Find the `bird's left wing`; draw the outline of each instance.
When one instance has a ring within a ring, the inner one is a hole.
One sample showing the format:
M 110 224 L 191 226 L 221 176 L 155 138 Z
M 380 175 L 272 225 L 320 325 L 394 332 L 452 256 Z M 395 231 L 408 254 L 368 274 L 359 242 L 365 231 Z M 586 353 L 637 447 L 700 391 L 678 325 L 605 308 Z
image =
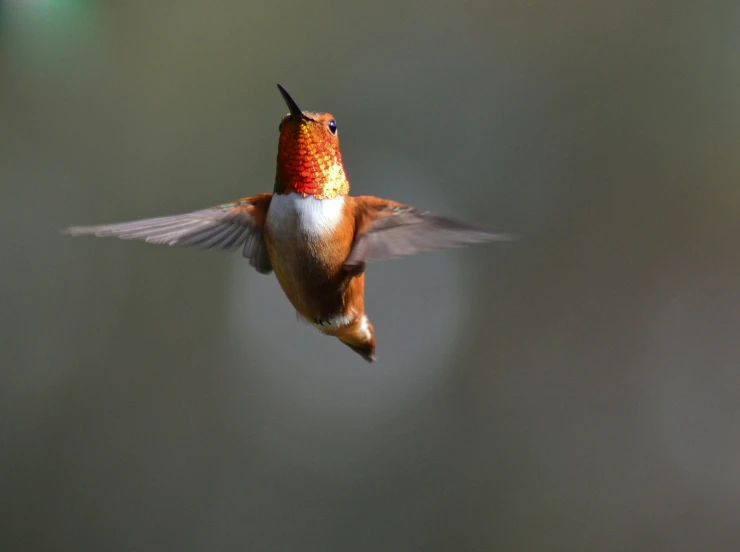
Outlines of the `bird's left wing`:
M 264 193 L 211 208 L 184 214 L 97 226 L 81 226 L 68 228 L 64 232 L 73 235 L 93 235 L 101 237 L 113 236 L 123 239 L 136 239 L 148 242 L 174 246 L 221 250 L 229 250 L 244 245 L 243 254 L 257 271 L 264 274 L 271 272 L 272 268 L 264 241 L 263 231 L 266 214 L 272 197 L 271 193 Z
M 357 270 L 362 268 L 365 262 L 413 254 L 423 251 L 483 242 L 515 239 L 513 235 L 497 231 L 487 227 L 457 221 L 392 201 L 369 196 L 355 197 L 356 232 L 353 247 L 344 265 L 346 270 Z

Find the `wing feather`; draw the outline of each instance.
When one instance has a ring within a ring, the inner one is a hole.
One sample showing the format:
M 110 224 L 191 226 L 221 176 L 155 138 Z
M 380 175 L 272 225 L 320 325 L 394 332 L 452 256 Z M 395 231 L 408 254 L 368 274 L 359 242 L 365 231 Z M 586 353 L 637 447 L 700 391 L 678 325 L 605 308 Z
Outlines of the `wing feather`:
M 263 232 L 265 216 L 273 194 L 268 193 L 241 199 L 232 203 L 190 213 L 98 226 L 79 226 L 67 228 L 64 232 L 73 236 L 84 235 L 94 235 L 100 237 L 117 237 L 121 239 L 136 239 L 152 243 L 183 247 L 192 247 L 217 250 L 230 250 L 245 244 L 243 255 L 250 260 L 250 264 L 262 273 L 269 273 L 272 269 L 265 245 Z
M 460 246 L 468 244 L 515 239 L 515 236 L 486 227 L 462 222 L 388 200 L 367 196 L 356 197 L 356 232 L 354 244 L 349 256 L 345 263 L 345 269 L 352 270 L 368 261 L 385 259 L 413 254 L 424 251 Z

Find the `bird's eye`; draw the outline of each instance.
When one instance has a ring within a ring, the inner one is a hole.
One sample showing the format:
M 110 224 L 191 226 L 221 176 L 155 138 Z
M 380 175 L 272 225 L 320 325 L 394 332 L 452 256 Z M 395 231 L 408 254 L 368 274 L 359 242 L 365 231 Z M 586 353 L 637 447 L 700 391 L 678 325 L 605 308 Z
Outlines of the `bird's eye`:
M 328 126 L 329 129 L 332 134 L 336 135 L 337 131 L 337 125 L 335 120 L 333 119 L 329 121 Z
M 279 132 L 281 132 L 283 127 L 283 122 L 280 123 L 278 128 Z

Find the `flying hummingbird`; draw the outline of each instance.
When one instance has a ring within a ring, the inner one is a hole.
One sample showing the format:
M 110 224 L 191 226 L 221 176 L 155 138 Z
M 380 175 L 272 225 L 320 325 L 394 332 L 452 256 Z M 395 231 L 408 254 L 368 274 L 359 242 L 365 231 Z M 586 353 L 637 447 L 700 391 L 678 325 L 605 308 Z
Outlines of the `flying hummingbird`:
M 174 246 L 227 250 L 243 246 L 243 255 L 260 274 L 274 272 L 282 289 L 298 315 L 324 334 L 336 337 L 369 362 L 375 361 L 374 331 L 364 308 L 364 273 L 367 261 L 413 254 L 421 251 L 473 243 L 512 239 L 510 235 L 481 226 L 463 223 L 392 201 L 372 196 L 351 196 L 340 152 L 336 119 L 329 113 L 302 111 L 284 88 L 277 85 L 290 111 L 280 122 L 276 174 L 273 193 L 264 193 L 191 213 L 99 226 L 70 227 L 64 232 L 74 235 L 112 236 Z

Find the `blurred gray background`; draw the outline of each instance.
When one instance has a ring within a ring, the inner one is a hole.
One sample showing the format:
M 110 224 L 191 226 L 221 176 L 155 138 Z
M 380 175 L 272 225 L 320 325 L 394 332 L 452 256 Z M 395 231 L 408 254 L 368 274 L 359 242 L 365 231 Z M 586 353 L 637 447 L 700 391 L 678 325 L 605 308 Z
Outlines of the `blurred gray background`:
M 269 2 L 18 0 L 3 2 L 0 17 L 0 214 L 4 223 L 0 288 L 0 549 L 7 551 L 419 550 L 715 551 L 740 549 L 740 100 L 740 5 L 727 2 L 547 1 Z M 298 322 L 273 277 L 259 276 L 238 256 L 58 234 L 67 225 L 112 222 L 190 211 L 272 189 L 279 119 L 287 110 L 274 86 L 280 81 L 306 110 L 328 110 L 336 116 L 353 194 L 375 194 L 518 233 L 523 239 L 370 265 L 366 307 L 377 332 L 379 362 L 369 366 L 347 348 Z

